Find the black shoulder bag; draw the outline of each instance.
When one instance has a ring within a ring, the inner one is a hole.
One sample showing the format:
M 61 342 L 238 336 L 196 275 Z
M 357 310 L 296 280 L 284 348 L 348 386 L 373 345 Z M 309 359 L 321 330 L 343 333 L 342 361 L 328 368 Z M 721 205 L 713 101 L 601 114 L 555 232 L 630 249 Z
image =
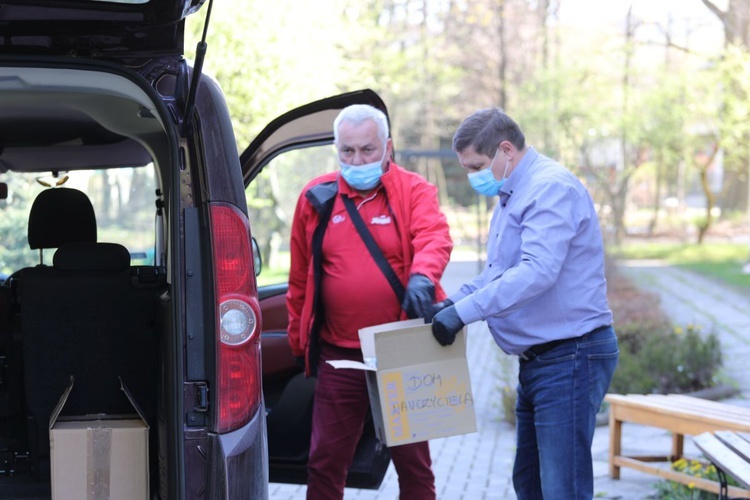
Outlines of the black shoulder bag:
M 359 234 L 376 263 L 385 276 L 395 293 L 399 301 L 399 304 L 403 304 L 405 294 L 405 290 L 404 286 L 388 262 L 369 231 L 355 206 L 353 201 L 347 196 L 342 193 L 342 198 L 346 209 L 350 216 Z

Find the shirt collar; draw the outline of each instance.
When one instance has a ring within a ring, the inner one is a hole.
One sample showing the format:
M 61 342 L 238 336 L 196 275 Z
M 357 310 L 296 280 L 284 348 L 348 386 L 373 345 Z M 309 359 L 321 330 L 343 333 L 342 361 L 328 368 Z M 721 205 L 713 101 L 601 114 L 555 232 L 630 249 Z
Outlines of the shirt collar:
M 508 195 L 512 194 L 514 190 L 518 185 L 526 173 L 537 158 L 539 154 L 533 147 L 529 146 L 523 156 L 510 175 L 500 190 L 500 193 Z

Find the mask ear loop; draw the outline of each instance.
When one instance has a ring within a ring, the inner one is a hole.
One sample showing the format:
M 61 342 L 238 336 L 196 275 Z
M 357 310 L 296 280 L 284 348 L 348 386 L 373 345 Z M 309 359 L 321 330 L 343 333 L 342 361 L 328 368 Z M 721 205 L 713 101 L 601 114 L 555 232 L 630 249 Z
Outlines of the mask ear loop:
M 388 155 L 388 140 L 387 138 L 383 146 L 384 147 L 384 151 L 383 155 L 381 159 L 381 168 L 383 168 L 388 165 L 389 165 L 392 158 L 390 157 L 393 155 L 389 156 Z
M 506 177 L 508 167 L 510 162 L 510 158 L 507 159 L 503 174 L 502 179 L 505 179 Z

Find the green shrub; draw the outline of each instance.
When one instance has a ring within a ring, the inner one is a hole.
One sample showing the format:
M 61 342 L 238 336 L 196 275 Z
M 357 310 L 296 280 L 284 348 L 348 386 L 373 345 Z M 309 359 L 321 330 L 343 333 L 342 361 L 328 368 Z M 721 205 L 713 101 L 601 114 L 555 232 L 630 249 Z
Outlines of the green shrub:
M 620 350 L 628 353 L 639 354 L 643 351 L 649 339 L 660 338 L 667 336 L 673 327 L 668 323 L 650 319 L 638 320 L 631 320 L 628 322 L 618 321 L 616 318 L 615 325 Z M 650 307 L 658 309 L 658 306 L 654 307 L 654 302 L 650 302 Z M 615 317 L 620 318 L 619 314 L 615 312 Z
M 610 385 L 609 392 L 621 394 L 628 394 L 632 393 L 641 394 L 652 393 L 656 383 L 650 374 L 642 369 L 642 364 L 639 355 L 632 353 L 621 346 L 618 364 L 612 381 Z
M 697 325 L 689 325 L 684 329 L 678 327 L 668 332 L 649 330 L 645 339 L 631 343 L 621 342 L 620 349 L 622 354 L 609 392 L 628 393 L 683 393 L 716 386 L 716 374 L 721 365 L 721 354 L 719 341 L 714 332 L 704 336 Z

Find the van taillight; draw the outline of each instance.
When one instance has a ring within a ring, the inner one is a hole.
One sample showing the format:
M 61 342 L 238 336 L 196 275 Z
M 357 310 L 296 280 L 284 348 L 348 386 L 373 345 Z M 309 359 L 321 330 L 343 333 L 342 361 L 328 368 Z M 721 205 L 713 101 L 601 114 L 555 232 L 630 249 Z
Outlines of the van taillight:
M 234 206 L 226 204 L 211 204 L 210 213 L 211 219 L 216 295 L 217 366 L 216 381 L 217 385 L 212 398 L 216 405 L 216 431 L 221 433 L 236 429 L 247 423 L 260 406 L 262 390 L 260 354 L 260 318 L 254 274 L 250 232 L 247 217 Z

